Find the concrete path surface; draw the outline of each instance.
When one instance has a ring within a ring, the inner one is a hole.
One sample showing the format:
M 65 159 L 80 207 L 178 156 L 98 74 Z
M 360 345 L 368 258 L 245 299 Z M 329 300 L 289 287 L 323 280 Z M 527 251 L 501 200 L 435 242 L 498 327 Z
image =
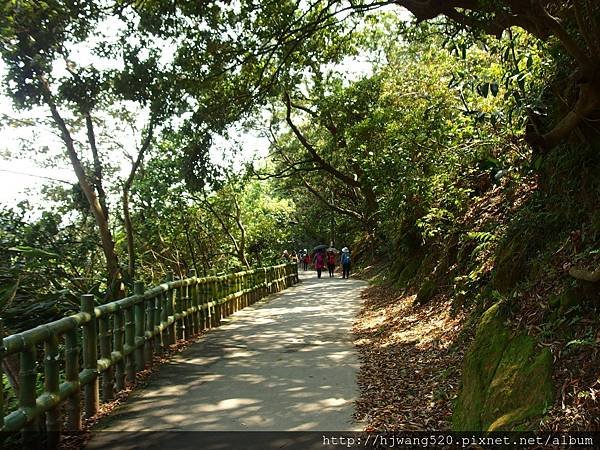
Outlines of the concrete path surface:
M 100 429 L 111 431 L 250 431 L 361 430 L 360 425 L 352 422 L 353 402 L 358 392 L 355 377 L 359 364 L 352 341 L 351 326 L 360 306 L 360 291 L 367 285 L 359 280 L 324 277 L 318 280 L 314 272 L 300 272 L 301 283 L 234 314 L 220 327 L 210 331 L 154 374 L 146 388 L 134 393 L 127 402 L 101 423 Z M 94 448 L 95 437 L 89 447 Z

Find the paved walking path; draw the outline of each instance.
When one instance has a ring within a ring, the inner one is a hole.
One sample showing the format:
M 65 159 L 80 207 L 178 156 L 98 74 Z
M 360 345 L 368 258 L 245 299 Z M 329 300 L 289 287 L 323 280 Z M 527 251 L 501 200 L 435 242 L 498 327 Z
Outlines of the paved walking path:
M 301 283 L 232 315 L 219 327 L 206 334 L 153 375 L 148 386 L 132 395 L 127 402 L 102 423 L 101 429 L 113 431 L 174 431 L 250 431 L 361 430 L 360 425 L 352 422 L 353 402 L 358 392 L 355 377 L 359 364 L 352 341 L 351 326 L 360 306 L 360 292 L 366 283 L 356 280 L 324 277 L 318 280 L 313 272 L 301 272 Z

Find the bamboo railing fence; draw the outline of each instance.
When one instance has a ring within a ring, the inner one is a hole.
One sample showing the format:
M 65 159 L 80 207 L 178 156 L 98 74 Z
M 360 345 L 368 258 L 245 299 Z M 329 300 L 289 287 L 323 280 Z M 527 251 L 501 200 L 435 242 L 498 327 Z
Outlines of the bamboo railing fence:
M 185 279 L 170 281 L 148 290 L 140 283 L 135 284 L 134 295 L 106 304 L 95 306 L 93 295 L 82 295 L 80 313 L 4 338 L 0 350 L 0 362 L 9 355 L 19 355 L 19 381 L 18 408 L 5 415 L 4 389 L 0 387 L 0 444 L 8 434 L 20 431 L 22 435 L 22 445 L 26 448 L 39 448 L 40 431 L 44 435 L 46 448 L 54 448 L 58 443 L 61 432 L 74 432 L 82 430 L 82 419 L 91 417 L 98 413 L 100 402 L 109 402 L 130 383 L 134 381 L 137 373 L 151 366 L 153 357 L 178 341 L 192 338 L 203 330 L 218 326 L 222 319 L 272 293 L 278 292 L 298 282 L 297 264 L 285 264 L 219 276 L 200 278 L 193 276 Z M 43 379 L 43 393 L 35 391 Z

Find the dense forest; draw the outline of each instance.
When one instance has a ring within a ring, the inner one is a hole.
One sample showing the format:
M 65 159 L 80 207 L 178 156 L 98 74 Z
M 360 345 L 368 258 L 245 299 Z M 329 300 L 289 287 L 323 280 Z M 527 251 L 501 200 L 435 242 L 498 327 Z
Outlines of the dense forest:
M 449 411 L 433 428 L 595 430 L 600 428 L 600 332 L 598 315 L 600 268 L 600 5 L 592 0 L 482 1 L 454 0 L 218 2 L 50 0 L 45 2 L 5 1 L 0 8 L 0 51 L 4 64 L 3 93 L 11 99 L 15 114 L 2 116 L 3 129 L 50 130 L 58 139 L 51 147 L 32 139 L 5 151 L 13 158 L 27 158 L 52 170 L 58 161 L 70 164 L 78 183 L 48 182 L 40 200 L 4 206 L 0 214 L 0 313 L 9 335 L 78 311 L 80 294 L 92 293 L 99 305 L 131 293 L 135 280 L 154 286 L 172 273 L 210 275 L 280 262 L 283 250 L 296 251 L 329 242 L 352 248 L 354 262 L 382 296 L 365 307 L 393 309 L 366 341 L 364 400 L 358 407 L 376 429 L 401 429 L 405 425 L 368 412 L 390 400 L 380 393 L 398 380 L 368 355 L 396 320 L 395 304 L 436 317 L 459 318 L 456 333 L 443 351 L 457 366 L 439 367 L 440 385 L 451 379 L 457 394 L 435 398 L 430 410 Z M 268 156 L 250 159 L 243 139 L 226 153 L 218 145 L 242 130 L 268 139 Z

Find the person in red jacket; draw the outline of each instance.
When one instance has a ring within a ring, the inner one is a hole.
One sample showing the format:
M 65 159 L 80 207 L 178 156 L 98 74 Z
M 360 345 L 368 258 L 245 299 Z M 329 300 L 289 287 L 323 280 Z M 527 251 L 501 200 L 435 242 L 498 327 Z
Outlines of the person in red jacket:
M 303 259 L 303 270 L 306 271 L 308 270 L 308 265 L 310 264 L 311 260 L 311 258 L 309 254 L 305 249 L 304 251 L 305 253 Z
M 317 272 L 317 273 L 318 278 L 321 278 L 322 270 L 325 266 L 325 256 L 324 252 L 320 251 L 313 256 L 313 263 Z
M 334 277 L 335 264 L 336 260 L 334 251 L 330 251 L 328 252 L 327 253 L 327 266 L 329 273 L 329 277 Z

